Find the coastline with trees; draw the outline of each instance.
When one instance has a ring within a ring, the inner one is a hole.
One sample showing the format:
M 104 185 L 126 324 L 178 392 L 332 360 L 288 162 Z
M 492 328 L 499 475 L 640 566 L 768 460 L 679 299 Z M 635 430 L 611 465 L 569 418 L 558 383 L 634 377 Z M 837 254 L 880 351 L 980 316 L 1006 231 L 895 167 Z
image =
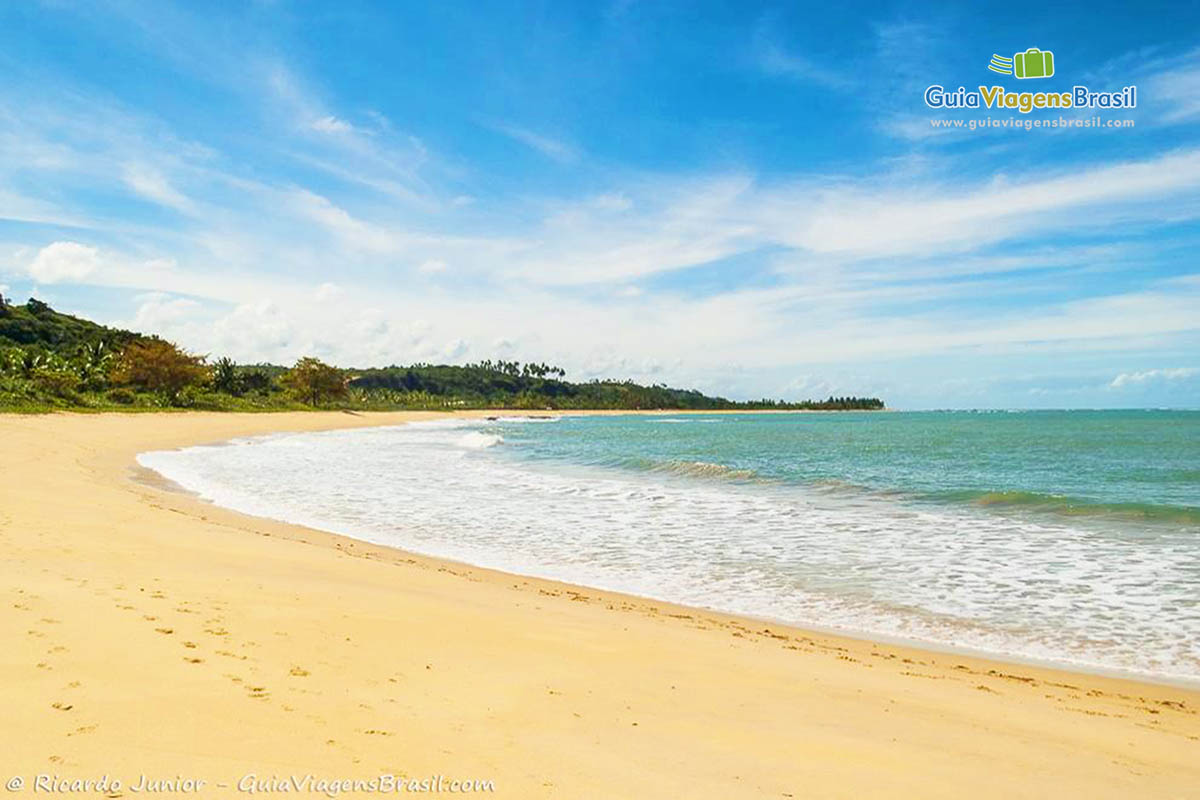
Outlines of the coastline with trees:
M 883 410 L 884 402 L 876 398 L 848 396 L 795 402 L 773 399 L 736 401 L 660 384 L 644 385 L 628 380 L 568 381 L 564 368 L 546 363 L 488 360 L 462 365 L 420 363 L 360 369 L 336 367 L 309 355 L 292 365 L 238 364 L 226 356 L 214 359 L 191 353 L 164 339 L 109 327 L 54 310 L 36 298 L 23 305 L 10 305 L 0 296 L 0 411 L 200 409 L 204 410 L 263 411 L 313 408 L 359 410 L 503 408 L 535 410 L 605 409 L 610 410 Z

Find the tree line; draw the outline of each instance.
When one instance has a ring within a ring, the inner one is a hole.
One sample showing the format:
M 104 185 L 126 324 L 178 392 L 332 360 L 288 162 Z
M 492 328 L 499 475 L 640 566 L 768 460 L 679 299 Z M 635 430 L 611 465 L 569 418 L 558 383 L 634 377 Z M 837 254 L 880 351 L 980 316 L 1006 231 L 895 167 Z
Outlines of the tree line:
M 289 367 L 269 364 L 242 365 L 225 356 L 211 361 L 206 356 L 190 353 L 163 339 L 108 327 L 54 310 L 34 298 L 23 306 L 10 305 L 0 295 L 0 408 L 34 410 L 53 408 L 175 407 L 220 410 L 264 410 L 307 407 L 373 409 L 516 408 L 520 409 L 875 410 L 885 407 L 878 398 L 842 397 L 796 402 L 769 399 L 741 402 L 659 384 L 647 386 L 625 380 L 566 381 L 564 368 L 546 363 L 488 360 L 460 366 L 423 363 L 364 369 L 342 369 L 308 355 Z

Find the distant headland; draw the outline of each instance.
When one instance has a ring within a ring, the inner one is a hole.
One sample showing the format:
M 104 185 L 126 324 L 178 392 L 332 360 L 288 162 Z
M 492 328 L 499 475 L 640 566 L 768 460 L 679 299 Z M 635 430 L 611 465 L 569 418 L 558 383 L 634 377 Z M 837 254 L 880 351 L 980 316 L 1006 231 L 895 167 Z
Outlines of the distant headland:
M 794 402 L 772 399 L 737 401 L 661 384 L 644 385 L 628 380 L 568 381 L 564 369 L 550 364 L 487 360 L 465 365 L 412 364 L 365 368 L 342 368 L 305 356 L 291 366 L 236 363 L 225 356 L 214 360 L 188 352 L 161 338 L 106 326 L 57 311 L 36 298 L 15 306 L 0 298 L 0 410 L 26 412 L 61 410 L 144 410 L 182 408 L 202 410 L 258 411 L 313 408 L 359 410 L 499 408 L 550 410 L 610 409 L 615 410 L 883 410 L 886 404 L 878 398 L 849 396 Z

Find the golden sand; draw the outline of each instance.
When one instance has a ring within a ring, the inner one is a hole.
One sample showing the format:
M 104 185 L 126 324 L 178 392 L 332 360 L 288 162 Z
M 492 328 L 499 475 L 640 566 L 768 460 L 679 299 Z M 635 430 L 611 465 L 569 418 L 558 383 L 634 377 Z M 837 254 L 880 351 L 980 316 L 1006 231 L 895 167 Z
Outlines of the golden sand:
M 135 453 L 258 433 L 391 424 L 431 414 L 298 414 L 0 415 L 4 473 L 0 485 L 0 701 L 3 705 L 0 781 L 20 777 L 28 794 L 36 781 L 120 780 L 126 798 L 143 779 L 178 793 L 203 780 L 202 797 L 236 794 L 239 783 L 275 797 L 280 781 L 368 780 L 384 774 L 494 781 L 492 796 L 512 798 L 814 797 L 1194 797 L 1200 790 L 1200 694 L 1194 691 L 847 639 L 409 555 L 312 530 L 244 517 L 137 479 Z

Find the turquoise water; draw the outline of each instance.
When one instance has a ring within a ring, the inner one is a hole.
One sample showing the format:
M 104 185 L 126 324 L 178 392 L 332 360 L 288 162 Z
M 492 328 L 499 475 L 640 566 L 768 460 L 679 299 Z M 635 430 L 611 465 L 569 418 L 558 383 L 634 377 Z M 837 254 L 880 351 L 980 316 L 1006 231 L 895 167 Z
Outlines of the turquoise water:
M 570 418 L 555 426 L 509 426 L 502 431 L 506 441 L 524 446 L 515 453 L 530 458 L 631 469 L 704 472 L 704 464 L 748 478 L 806 485 L 835 485 L 902 494 L 923 501 L 1050 513 L 1200 525 L 1200 411 L 1110 411 L 931 412 L 758 415 L 692 415 L 660 418 L 643 416 Z
M 805 626 L 1084 668 L 1200 683 L 1200 411 L 1039 411 L 1010 413 L 953 412 L 569 417 L 538 421 L 517 417 L 469 421 L 452 419 L 395 427 L 264 437 L 184 450 L 141 454 L 140 462 L 214 502 L 245 512 L 331 530 L 368 541 L 484 566 Z

